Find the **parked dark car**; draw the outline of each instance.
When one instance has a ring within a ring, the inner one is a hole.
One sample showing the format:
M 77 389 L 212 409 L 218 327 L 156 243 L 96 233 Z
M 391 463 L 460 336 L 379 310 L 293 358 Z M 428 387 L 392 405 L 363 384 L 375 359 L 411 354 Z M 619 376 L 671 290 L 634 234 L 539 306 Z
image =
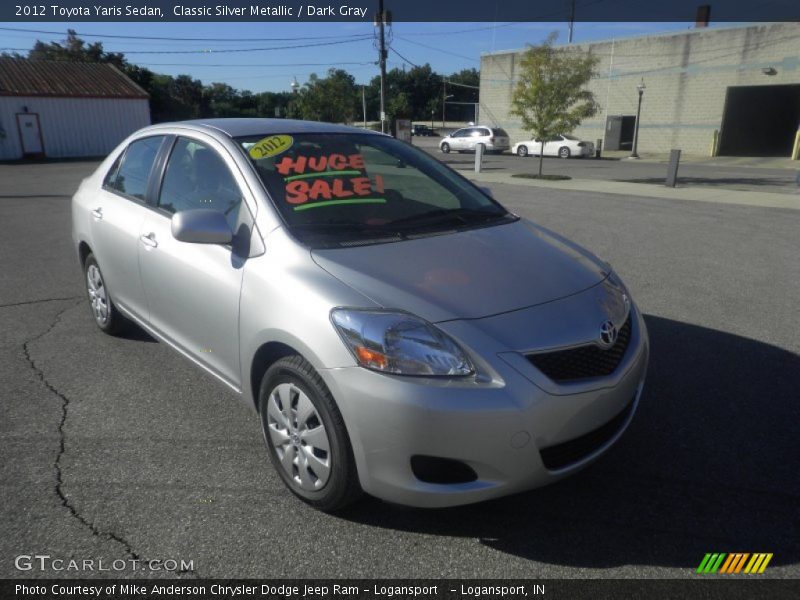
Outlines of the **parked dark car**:
M 421 124 L 416 124 L 412 126 L 412 136 L 421 136 L 428 137 L 437 136 L 436 131 L 427 125 Z

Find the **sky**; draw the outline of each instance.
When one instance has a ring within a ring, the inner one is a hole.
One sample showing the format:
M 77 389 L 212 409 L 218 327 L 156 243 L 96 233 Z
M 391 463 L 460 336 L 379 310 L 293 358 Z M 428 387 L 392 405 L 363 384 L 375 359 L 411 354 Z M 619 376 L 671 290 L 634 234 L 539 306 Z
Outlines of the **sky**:
M 175 23 L 68 23 L 0 23 L 0 27 L 16 30 L 0 30 L 0 52 L 7 49 L 30 49 L 36 41 L 61 41 L 68 27 L 86 35 L 85 41 L 102 41 L 106 51 L 124 51 L 129 61 L 149 68 L 155 72 L 173 75 L 188 74 L 204 83 L 221 82 L 254 92 L 271 91 L 289 91 L 294 77 L 302 85 L 312 72 L 322 75 L 330 68 L 345 68 L 362 85 L 378 74 L 375 28 L 371 23 L 261 23 L 257 22 Z M 438 73 L 448 74 L 468 68 L 479 68 L 481 53 L 516 49 L 541 42 L 552 31 L 558 32 L 558 43 L 567 43 L 568 31 L 567 23 L 395 23 L 388 32 L 390 47 L 388 68 L 428 64 Z M 691 23 L 576 23 L 574 28 L 574 42 L 580 42 L 686 30 Z M 53 34 L 24 32 L 20 28 L 57 32 Z M 141 36 L 193 39 L 147 40 Z M 136 36 L 133 40 L 108 36 Z

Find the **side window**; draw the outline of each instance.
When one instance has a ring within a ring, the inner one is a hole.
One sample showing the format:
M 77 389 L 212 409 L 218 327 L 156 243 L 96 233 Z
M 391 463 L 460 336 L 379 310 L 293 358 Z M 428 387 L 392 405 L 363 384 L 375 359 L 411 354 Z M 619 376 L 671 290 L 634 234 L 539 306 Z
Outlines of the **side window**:
M 117 158 L 112 165 L 103 181 L 103 187 L 108 187 L 113 188 L 114 182 L 116 178 L 120 164 L 124 155 L 124 150 Z
M 122 160 L 113 182 L 109 181 L 109 187 L 122 193 L 144 201 L 151 170 L 164 136 L 154 136 L 136 140 L 130 144 L 123 155 Z
M 201 142 L 187 138 L 179 137 L 171 152 L 164 176 L 158 200 L 158 206 L 169 213 L 201 208 L 217 210 L 225 215 L 231 227 L 235 232 L 242 199 L 242 195 L 231 172 L 218 153 Z
M 464 137 L 466 134 L 467 129 L 462 129 L 455 131 L 452 135 L 452 137 Z

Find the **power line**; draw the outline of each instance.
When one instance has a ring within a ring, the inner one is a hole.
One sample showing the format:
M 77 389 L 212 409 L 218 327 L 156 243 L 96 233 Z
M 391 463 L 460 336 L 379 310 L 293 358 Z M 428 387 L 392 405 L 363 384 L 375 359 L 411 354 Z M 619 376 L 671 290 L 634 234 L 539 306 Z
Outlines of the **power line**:
M 413 67 L 417 68 L 421 68 L 420 66 L 412 62 L 406 58 L 401 54 L 393 47 L 388 48 L 393 52 L 405 62 Z
M 125 39 L 146 40 L 177 41 L 206 42 L 254 42 L 277 41 L 295 41 L 307 39 L 307 36 L 302 36 L 282 38 L 267 38 L 263 37 L 255 38 L 210 38 L 206 37 L 202 38 L 180 37 L 138 36 L 114 34 L 107 34 L 75 32 L 75 36 L 82 37 Z M 68 32 L 48 30 L 17 28 L 5 27 L 0 27 L 0 30 L 7 31 L 60 35 L 67 36 Z M 350 34 L 348 35 L 322 36 L 315 35 L 313 39 L 333 39 L 362 37 L 366 34 Z
M 112 53 L 125 54 L 205 54 L 236 53 L 255 52 L 290 49 L 337 45 L 363 41 L 369 39 L 373 39 L 371 35 L 367 36 L 362 36 L 357 39 L 353 39 L 334 41 L 284 46 L 279 46 L 260 48 L 211 49 L 185 50 L 116 50 Z M 28 51 L 31 49 L 13 48 L 5 48 L 5 50 L 18 51 Z
M 350 66 L 361 66 L 374 65 L 374 62 L 348 62 L 335 61 L 324 63 L 287 63 L 255 64 L 240 63 L 226 64 L 179 63 L 161 63 L 141 62 L 135 64 L 150 66 L 167 66 L 190 67 L 218 67 L 222 68 L 235 67 L 269 68 L 274 67 L 304 67 L 349 65 Z
M 474 62 L 480 63 L 480 60 L 473 57 L 469 57 L 459 54 L 448 51 L 438 48 L 419 42 L 412 40 L 407 39 L 401 36 L 396 36 L 397 38 L 409 43 L 413 44 L 453 56 Z

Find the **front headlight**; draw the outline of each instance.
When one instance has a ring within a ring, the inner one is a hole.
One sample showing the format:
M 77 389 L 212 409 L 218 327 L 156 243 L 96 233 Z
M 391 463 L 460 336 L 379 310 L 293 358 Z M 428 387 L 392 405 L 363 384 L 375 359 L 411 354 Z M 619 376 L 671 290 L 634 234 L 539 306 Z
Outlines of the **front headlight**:
M 456 342 L 439 329 L 424 320 L 407 313 L 375 310 L 361 310 L 339 308 L 331 310 L 331 320 L 360 366 L 386 373 L 421 376 L 468 376 L 474 373 L 472 364 Z

